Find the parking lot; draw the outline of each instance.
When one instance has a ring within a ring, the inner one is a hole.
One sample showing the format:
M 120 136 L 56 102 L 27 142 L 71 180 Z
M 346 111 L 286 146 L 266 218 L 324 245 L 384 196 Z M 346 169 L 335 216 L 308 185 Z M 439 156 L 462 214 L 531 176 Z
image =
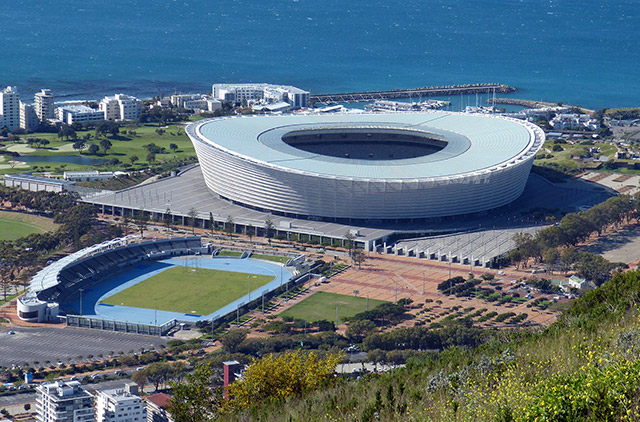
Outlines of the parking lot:
M 50 365 L 59 362 L 65 363 L 88 360 L 89 355 L 96 357 L 102 355 L 106 357 L 111 354 L 128 353 L 132 351 L 138 352 L 142 349 L 148 350 L 154 348 L 158 349 L 162 344 L 166 344 L 166 340 L 162 338 L 110 332 L 72 328 L 26 327 L 0 327 L 0 366 L 24 365 L 26 362 L 32 366 Z M 11 330 L 15 334 L 8 334 Z

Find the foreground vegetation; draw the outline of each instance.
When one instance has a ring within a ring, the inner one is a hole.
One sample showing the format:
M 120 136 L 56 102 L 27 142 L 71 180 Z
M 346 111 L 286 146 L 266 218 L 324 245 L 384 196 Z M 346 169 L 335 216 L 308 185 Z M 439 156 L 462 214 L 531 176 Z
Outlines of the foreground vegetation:
M 640 314 L 637 306 L 640 299 L 640 271 L 616 274 L 611 280 L 580 298 L 551 326 L 541 331 L 489 331 L 478 329 L 471 331 L 459 325 L 444 329 L 420 327 L 396 330 L 381 334 L 372 334 L 363 342 L 370 355 L 384 337 L 393 337 L 397 347 L 412 347 L 415 353 L 408 358 L 406 366 L 383 374 L 370 374 L 356 380 L 341 377 L 331 381 L 320 376 L 311 388 L 291 390 L 283 394 L 277 386 L 287 385 L 291 380 L 276 385 L 265 383 L 259 394 L 245 395 L 245 387 L 253 385 L 258 374 L 268 380 L 275 357 L 255 361 L 248 371 L 252 382 L 243 381 L 231 390 L 231 402 L 221 403 L 221 390 L 209 390 L 203 402 L 211 412 L 201 414 L 198 420 L 247 421 L 515 421 L 631 421 L 640 419 Z M 302 368 L 310 358 L 300 350 L 280 355 L 279 368 Z M 418 332 L 394 335 L 409 330 L 420 330 L 425 339 L 438 334 L 440 341 L 421 345 L 411 344 Z M 184 407 L 191 399 L 188 391 L 176 383 L 179 393 L 175 403 Z M 248 341 L 240 337 L 233 346 L 236 351 L 245 348 Z M 304 374 L 292 370 L 286 375 L 302 382 Z M 211 373 L 206 374 L 199 382 L 208 383 Z M 464 342 L 459 338 L 473 335 L 473 341 Z M 196 372 L 202 376 L 205 365 Z M 329 362 L 336 356 L 328 353 Z M 178 417 L 177 421 L 194 419 Z
M 474 348 L 452 346 L 440 352 L 421 352 L 407 361 L 406 367 L 380 375 L 372 374 L 355 381 L 340 378 L 335 385 L 327 385 L 315 392 L 301 395 L 258 397 L 250 406 L 219 415 L 219 420 L 248 421 L 426 421 L 583 421 L 638 420 L 640 413 L 640 322 L 637 304 L 640 297 L 640 272 L 618 274 L 611 280 L 578 300 L 555 324 L 541 332 L 504 332 L 487 335 L 484 343 Z M 287 364 L 296 364 L 294 355 Z

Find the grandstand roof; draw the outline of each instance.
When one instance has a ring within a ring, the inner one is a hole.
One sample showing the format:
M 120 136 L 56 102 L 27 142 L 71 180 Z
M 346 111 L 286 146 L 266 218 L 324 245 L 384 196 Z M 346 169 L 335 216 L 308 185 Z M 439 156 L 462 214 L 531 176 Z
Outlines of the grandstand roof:
M 534 154 L 541 145 L 542 140 L 536 138 L 534 130 L 525 122 L 493 116 L 434 111 L 422 113 L 304 115 L 268 116 L 220 119 L 203 122 L 197 130 L 204 141 L 231 154 L 265 165 L 307 174 L 363 179 L 419 179 L 439 178 L 482 171 L 489 171 L 515 162 L 520 158 Z M 294 130 L 330 128 L 372 129 L 413 131 L 447 140 L 447 144 L 442 150 L 432 154 L 414 158 L 382 160 L 375 161 L 327 156 L 309 152 L 290 146 L 281 139 L 283 135 Z

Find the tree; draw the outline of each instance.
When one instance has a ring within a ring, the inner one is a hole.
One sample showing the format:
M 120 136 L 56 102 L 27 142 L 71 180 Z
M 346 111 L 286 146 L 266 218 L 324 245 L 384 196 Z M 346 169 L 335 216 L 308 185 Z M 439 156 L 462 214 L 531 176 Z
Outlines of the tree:
M 361 265 L 367 258 L 367 257 L 363 250 L 359 249 L 356 249 L 352 254 L 352 261 L 356 264 L 358 265 L 358 269 L 361 269 Z
M 143 209 L 140 209 L 138 213 L 135 217 L 135 223 L 140 231 L 141 238 L 144 238 L 144 230 L 147 228 L 149 219 L 148 215 L 146 214 L 145 213 Z
M 112 147 L 112 143 L 108 140 L 106 139 L 102 139 L 100 142 L 100 147 L 103 149 L 104 153 L 105 154 L 106 154 L 108 150 Z
M 271 354 L 259 360 L 254 360 L 245 370 L 242 378 L 229 385 L 229 399 L 224 405 L 224 411 L 238 411 L 260 402 L 277 403 L 291 397 L 302 397 L 334 382 L 334 369 L 341 359 L 341 354 L 328 354 L 322 359 L 312 352 L 307 354 L 299 349 L 295 351 L 287 351 L 277 356 Z
M 245 234 L 246 234 L 251 242 L 252 238 L 255 234 L 255 229 L 252 225 L 248 225 L 246 228 Z
M 354 243 L 355 235 L 349 231 L 345 234 L 345 246 L 346 246 L 348 250 L 349 256 L 351 256 Z
M 163 218 L 165 226 L 168 228 L 170 228 L 170 227 L 173 222 L 173 216 L 172 216 L 170 208 L 167 208 L 165 211 Z
M 169 147 L 174 153 L 176 152 L 178 148 L 177 144 L 174 143 L 170 143 Z
M 154 162 L 155 162 L 156 158 L 156 154 L 153 152 L 149 152 L 146 157 L 146 159 L 149 163 Z
M 602 256 L 586 252 L 580 254 L 581 258 L 577 265 L 578 274 L 586 279 L 594 282 L 598 287 L 610 278 L 610 274 L 615 265 L 604 258 Z
M 111 134 L 113 138 L 119 134 L 119 126 L 117 123 L 110 121 L 104 121 L 96 124 L 95 132 L 97 137 L 100 135 Z
M 543 255 L 543 259 L 546 264 L 550 274 L 553 274 L 553 270 L 555 262 L 556 262 L 560 254 L 556 248 L 549 248 L 544 250 Z
M 134 154 L 130 156 L 129 155 L 129 160 L 130 160 L 132 165 L 137 161 L 139 160 L 138 156 Z
M 77 139 L 77 135 L 75 130 L 74 130 L 72 126 L 65 124 L 63 124 L 58 133 L 58 137 L 62 138 L 63 136 L 65 140 L 68 140 L 69 138 L 73 139 Z
M 346 337 L 355 342 L 361 342 L 363 338 L 369 335 L 374 333 L 376 330 L 376 326 L 374 322 L 369 320 L 361 320 L 359 321 L 353 321 L 348 324 L 347 329 L 345 333 Z
M 172 393 L 172 399 L 167 409 L 171 414 L 175 422 L 199 422 L 215 420 L 219 412 L 219 408 L 223 402 L 220 389 L 210 389 L 213 372 L 209 364 L 197 366 L 193 373 L 187 376 L 187 382 L 170 382 Z
M 577 250 L 573 247 L 568 247 L 563 250 L 560 256 L 561 269 L 565 275 L 572 267 L 574 263 L 578 260 L 579 256 Z
M 225 232 L 230 236 L 233 234 L 234 230 L 234 223 L 233 218 L 229 215 L 225 223 Z
M 98 145 L 94 144 L 90 144 L 88 148 L 88 152 L 90 155 L 94 155 L 98 153 L 99 149 Z
M 149 383 L 148 379 L 147 374 L 146 372 L 141 370 L 142 371 L 137 371 L 131 376 L 131 380 L 137 384 L 142 392 L 144 390 L 144 386 Z
M 195 228 L 197 220 L 196 220 L 198 213 L 196 209 L 192 207 L 189 211 L 188 213 L 190 221 L 192 228 L 192 234 L 195 234 Z
M 239 345 L 245 340 L 247 335 L 247 331 L 242 329 L 233 329 L 228 332 L 220 338 L 220 340 L 224 348 L 230 353 L 235 353 Z
M 265 234 L 268 239 L 271 239 L 273 236 L 275 227 L 273 222 L 269 216 L 265 220 Z
M 212 212 L 210 212 L 209 215 L 209 224 L 211 233 L 213 236 L 214 231 L 215 223 Z
M 73 149 L 79 151 L 80 151 L 85 148 L 85 141 L 83 140 L 79 140 L 75 142 L 74 142 L 72 146 Z

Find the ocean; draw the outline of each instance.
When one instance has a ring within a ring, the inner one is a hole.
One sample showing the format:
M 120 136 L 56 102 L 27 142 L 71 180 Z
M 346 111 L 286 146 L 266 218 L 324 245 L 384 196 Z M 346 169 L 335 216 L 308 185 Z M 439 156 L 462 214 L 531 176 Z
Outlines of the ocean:
M 514 97 L 568 103 L 592 108 L 640 106 L 640 2 L 636 0 L 570 2 L 557 0 L 473 0 L 349 0 L 276 0 L 259 2 L 251 0 L 118 0 L 102 1 L 72 0 L 40 2 L 21 0 L 4 0 L 0 9 L 0 85 L 15 85 L 26 99 L 41 88 L 51 88 L 58 99 L 95 98 L 119 92 L 146 97 L 176 93 L 210 91 L 213 82 L 264 82 L 295 85 L 315 93 L 324 93 L 486 82 L 504 83 L 517 87 Z M 474 103 L 476 98 L 462 101 Z

